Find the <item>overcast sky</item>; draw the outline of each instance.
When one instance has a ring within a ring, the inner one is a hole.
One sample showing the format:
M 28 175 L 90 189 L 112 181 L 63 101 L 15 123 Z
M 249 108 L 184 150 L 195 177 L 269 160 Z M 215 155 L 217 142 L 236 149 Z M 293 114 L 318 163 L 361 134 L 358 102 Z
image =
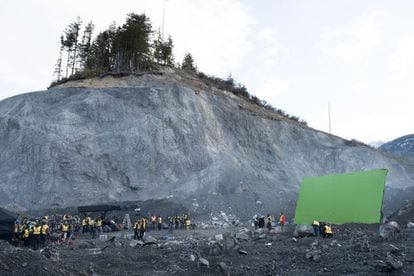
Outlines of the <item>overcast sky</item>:
M 269 0 L 256 1 L 240 0 L 170 0 L 166 2 L 165 33 L 171 35 L 175 44 L 174 53 L 177 61 L 181 61 L 186 50 L 192 53 L 200 71 L 225 78 L 231 73 L 237 82 L 244 84 L 251 94 L 255 94 L 273 105 L 307 121 L 309 126 L 328 132 L 328 101 L 331 108 L 332 133 L 348 139 L 356 139 L 367 143 L 378 140 L 387 141 L 414 132 L 414 1 L 312 0 L 295 1 Z M 69 1 L 47 0 L 0 1 L 0 31 L 2 39 L 0 45 L 0 100 L 21 93 L 46 89 L 51 80 L 59 48 L 59 38 L 66 26 L 80 16 L 84 22 L 92 20 L 96 26 L 96 33 L 107 28 L 114 21 L 120 26 L 124 21 L 127 13 L 144 13 L 150 17 L 155 30 L 162 26 L 164 0 L 75 0 Z

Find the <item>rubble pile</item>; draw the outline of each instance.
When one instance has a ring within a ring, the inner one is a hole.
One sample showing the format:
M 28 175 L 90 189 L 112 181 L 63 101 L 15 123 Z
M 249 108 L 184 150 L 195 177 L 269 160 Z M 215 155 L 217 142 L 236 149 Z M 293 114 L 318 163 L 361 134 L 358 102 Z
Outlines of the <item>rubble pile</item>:
M 381 229 L 391 227 L 392 223 L 381 225 L 338 225 L 333 238 L 314 237 L 309 227 L 290 225 L 280 230 L 255 229 L 250 226 L 229 226 L 225 228 L 213 227 L 205 229 L 175 230 L 172 234 L 166 230 L 150 230 L 142 240 L 134 240 L 131 231 L 125 230 L 107 234 L 107 239 L 91 239 L 90 235 L 79 234 L 72 246 L 62 246 L 50 245 L 44 249 L 35 251 L 25 247 L 17 248 L 5 242 L 0 242 L 0 275 L 113 275 L 140 274 L 169 275 L 173 274 L 186 275 L 295 275 L 324 273 L 328 275 L 369 275 L 381 273 L 414 274 L 414 229 L 403 226 L 399 227 L 399 233 L 390 239 L 381 237 Z M 225 220 L 221 214 L 220 220 Z
M 210 214 L 209 218 L 205 221 L 200 222 L 199 225 L 202 229 L 215 228 L 220 228 L 224 229 L 235 226 L 239 226 L 240 224 L 240 219 L 236 216 L 231 214 L 227 214 L 223 211 L 219 211 L 221 212 L 217 214 Z

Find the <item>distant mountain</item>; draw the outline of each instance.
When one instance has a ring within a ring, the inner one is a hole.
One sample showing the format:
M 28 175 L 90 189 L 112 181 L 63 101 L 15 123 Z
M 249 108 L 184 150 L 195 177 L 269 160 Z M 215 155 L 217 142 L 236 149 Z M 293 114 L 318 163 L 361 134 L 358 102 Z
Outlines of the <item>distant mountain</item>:
M 374 142 L 370 142 L 369 145 L 375 148 L 379 148 L 381 146 L 386 142 L 383 141 L 372 141 Z
M 414 156 L 414 134 L 410 134 L 396 139 L 384 144 L 378 148 L 382 151 L 390 153 L 403 156 Z

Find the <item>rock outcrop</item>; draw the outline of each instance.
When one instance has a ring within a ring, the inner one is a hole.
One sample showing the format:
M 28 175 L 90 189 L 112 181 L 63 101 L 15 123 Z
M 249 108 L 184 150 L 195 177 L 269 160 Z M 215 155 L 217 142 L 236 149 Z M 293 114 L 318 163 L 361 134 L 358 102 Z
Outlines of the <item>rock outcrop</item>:
M 384 168 L 388 168 L 387 190 L 392 191 L 392 197 L 386 197 L 386 206 L 393 206 L 394 198 L 414 186 L 414 181 L 399 162 L 370 147 L 345 140 L 310 128 L 300 124 L 269 115 L 261 109 L 227 92 L 203 85 L 198 80 L 147 74 L 140 77 L 125 77 L 117 80 L 110 77 L 66 84 L 49 90 L 19 95 L 0 102 L 0 200 L 3 205 L 18 206 L 31 209 L 83 205 L 98 203 L 155 199 L 165 199 L 182 204 L 193 211 L 202 211 L 215 209 L 249 217 L 255 213 L 257 208 L 267 210 L 293 212 L 302 177 Z

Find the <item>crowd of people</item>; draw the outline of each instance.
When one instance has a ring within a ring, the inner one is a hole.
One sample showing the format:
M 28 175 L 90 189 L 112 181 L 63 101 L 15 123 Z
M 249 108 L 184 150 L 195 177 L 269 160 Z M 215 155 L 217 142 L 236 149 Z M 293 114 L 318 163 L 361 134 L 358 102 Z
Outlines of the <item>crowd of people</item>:
M 74 233 L 90 234 L 92 239 L 96 238 L 96 235 L 104 232 L 115 231 L 127 228 L 127 226 L 123 224 L 115 217 L 110 220 L 106 219 L 104 215 L 93 217 L 89 215 L 84 215 L 82 219 L 78 216 L 71 216 L 66 214 L 62 216 L 54 216 L 50 219 L 47 215 L 40 219 L 32 219 L 24 218 L 20 221 L 19 219 L 15 221 L 14 234 L 13 241 L 16 246 L 22 246 L 31 247 L 35 250 L 46 246 L 51 239 L 58 243 L 70 242 L 73 238 Z M 148 217 L 142 216 L 133 224 L 132 229 L 134 232 L 134 239 L 143 239 L 146 232 L 150 229 L 160 231 L 167 228 L 170 233 L 175 229 L 187 229 L 194 228 L 187 213 L 182 215 L 173 215 L 166 217 L 152 215 Z M 333 229 L 331 225 L 324 222 L 320 222 L 315 220 L 312 224 L 315 236 L 329 237 L 333 236 Z M 265 216 L 254 216 L 254 228 L 267 228 L 270 233 L 274 224 L 272 215 L 268 214 Z M 286 216 L 282 211 L 276 224 L 283 229 L 286 222 Z
M 159 216 L 153 215 L 149 217 L 142 217 L 135 222 L 133 226 L 134 234 L 134 239 L 143 239 L 146 232 L 150 229 L 161 231 L 166 225 L 170 233 L 172 233 L 174 229 L 189 229 L 193 227 L 188 214 L 184 214 L 182 215 L 176 215 L 168 216 L 165 224 L 163 216 L 157 215 Z
M 259 215 L 254 216 L 254 222 L 253 222 L 255 229 L 267 227 L 269 233 L 272 230 L 273 226 L 273 217 L 269 214 L 267 214 L 266 217 L 262 216 L 257 216 Z M 277 222 L 279 226 L 283 228 L 286 223 L 286 215 L 282 212 L 281 211 L 279 218 L 278 222 Z

